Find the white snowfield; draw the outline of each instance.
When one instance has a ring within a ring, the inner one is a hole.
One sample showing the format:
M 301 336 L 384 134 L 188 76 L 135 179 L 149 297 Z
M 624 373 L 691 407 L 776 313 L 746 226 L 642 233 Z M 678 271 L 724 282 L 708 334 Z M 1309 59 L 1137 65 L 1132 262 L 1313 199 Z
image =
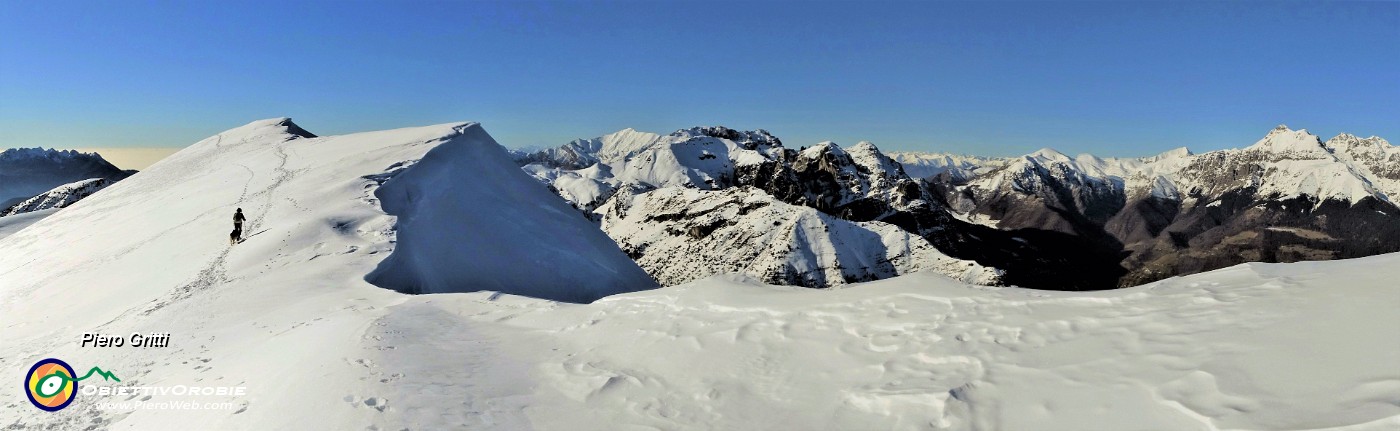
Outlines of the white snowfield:
M 1400 428 L 1400 253 L 1345 261 L 1245 265 L 1109 292 L 1049 292 L 972 286 L 930 272 L 824 290 L 764 285 L 732 274 L 667 288 L 613 295 L 585 305 L 485 291 L 411 296 L 365 282 L 387 256 L 411 245 L 403 236 L 411 222 L 446 229 L 452 210 L 544 217 L 541 212 L 568 213 L 592 225 L 552 194 L 554 201 L 506 198 L 518 180 L 534 183 L 506 159 L 475 123 L 301 139 L 281 120 L 255 122 L 204 141 L 0 241 L 0 367 L 14 384 L 0 384 L 0 429 L 619 429 L 1390 430 Z M 493 260 L 510 285 L 550 285 L 566 273 L 584 274 L 623 287 L 637 267 L 626 259 L 561 259 L 571 247 L 602 247 L 536 234 L 502 242 L 451 232 L 453 244 L 419 249 Z M 81 373 L 95 365 L 120 376 L 120 384 L 93 376 L 83 386 L 245 386 L 246 396 L 79 396 L 66 410 L 46 412 L 30 406 L 16 380 L 40 358 L 62 358 Z M 83 332 L 172 334 L 170 348 L 81 347 Z M 229 402 L 230 409 L 150 410 L 98 409 L 100 402 Z M 226 237 L 234 205 L 248 213 L 244 244 L 228 247 Z M 445 163 L 464 162 L 463 170 L 520 174 L 482 175 L 474 186 L 435 182 L 461 179 Z M 415 200 L 449 212 L 409 221 Z M 377 194 L 400 200 L 381 210 Z

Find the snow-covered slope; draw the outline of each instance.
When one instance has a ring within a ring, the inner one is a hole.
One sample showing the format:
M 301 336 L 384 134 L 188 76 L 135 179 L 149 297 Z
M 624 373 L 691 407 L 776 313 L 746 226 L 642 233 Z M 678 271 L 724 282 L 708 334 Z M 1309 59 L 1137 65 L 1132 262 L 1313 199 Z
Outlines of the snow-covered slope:
M 0 209 L 0 217 L 42 210 L 63 208 L 91 195 L 112 184 L 114 182 L 106 178 L 92 178 L 62 185 L 21 202 L 7 209 Z
M 595 210 L 616 192 L 622 181 L 615 177 L 610 166 L 596 163 L 585 168 L 570 170 L 551 168 L 541 163 L 532 163 L 521 168 L 538 180 L 548 185 L 558 194 L 587 217 L 596 218 Z
M 55 209 L 42 210 L 10 216 L 0 217 L 0 239 L 14 234 L 34 223 L 58 211 L 56 207 Z
M 37 148 L 12 148 L 0 152 L 0 209 L 9 207 L 19 202 L 61 185 L 92 178 L 104 178 L 114 181 L 127 177 L 131 174 L 114 166 L 95 153 L 82 153 L 72 150 L 61 150 Z
M 1400 427 L 1400 370 L 1386 365 L 1400 358 L 1399 290 L 1386 288 L 1400 266 L 1400 254 L 1348 261 L 1289 264 L 1252 264 L 1117 291 L 1078 293 L 972 287 L 932 274 L 916 274 L 829 291 L 765 286 L 741 277 L 717 277 L 682 286 L 612 297 L 586 307 L 548 309 L 521 303 L 501 304 L 472 322 L 507 321 L 478 329 L 505 339 L 522 328 L 553 334 L 552 342 L 526 350 L 546 354 L 536 361 L 534 401 L 524 404 L 519 424 L 548 429 L 647 427 L 665 429 L 946 429 L 1122 430 L 1314 429 L 1385 430 Z M 433 310 L 482 309 L 472 298 L 454 298 Z
M 435 292 L 491 289 L 580 302 L 655 284 L 588 221 L 518 169 L 476 123 L 465 123 L 313 138 L 286 119 L 258 121 L 206 139 L 97 194 L 53 214 L 0 241 L 0 369 L 22 369 L 48 356 L 114 371 L 126 385 L 247 386 L 250 395 L 202 398 L 237 403 L 239 409 L 211 415 L 188 411 L 99 411 L 92 396 L 55 415 L 31 408 L 13 384 L 0 389 L 3 425 L 66 429 L 119 422 L 136 429 L 285 428 L 347 429 L 370 421 L 375 409 L 361 410 L 341 398 L 365 394 L 370 371 L 363 365 L 377 354 L 363 339 L 367 325 L 410 296 L 372 285 Z M 82 348 L 77 341 L 84 334 L 172 333 L 169 349 Z M 235 206 L 247 213 L 243 243 L 229 246 L 228 237 Z M 472 172 L 481 176 L 469 182 L 459 177 Z
M 663 285 L 676 285 L 717 274 L 734 273 L 748 275 L 766 283 L 813 287 L 828 287 L 887 278 L 921 270 L 932 270 L 978 284 L 997 284 L 1001 273 L 973 262 L 947 257 L 924 238 L 883 222 L 849 222 L 807 207 L 787 204 L 758 189 L 746 186 L 714 191 L 669 187 L 633 195 L 628 189 L 618 193 L 603 209 L 602 229 Z

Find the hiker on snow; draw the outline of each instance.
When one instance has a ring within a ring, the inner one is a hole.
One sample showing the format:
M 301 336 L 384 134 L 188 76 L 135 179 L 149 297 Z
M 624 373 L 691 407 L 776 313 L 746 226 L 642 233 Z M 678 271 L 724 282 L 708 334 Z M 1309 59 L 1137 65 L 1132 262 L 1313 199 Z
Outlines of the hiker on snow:
M 236 243 L 242 239 L 241 235 L 242 233 L 242 224 L 246 219 L 242 213 L 241 208 L 237 208 L 233 217 L 234 229 L 230 236 L 231 243 Z

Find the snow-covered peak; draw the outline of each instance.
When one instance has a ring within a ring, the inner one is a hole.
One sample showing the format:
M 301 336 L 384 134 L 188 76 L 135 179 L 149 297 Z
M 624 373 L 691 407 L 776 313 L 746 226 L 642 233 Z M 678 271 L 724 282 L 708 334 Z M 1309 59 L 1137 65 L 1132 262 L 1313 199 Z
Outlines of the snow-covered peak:
M 1036 151 L 1026 156 L 1026 157 L 1039 160 L 1037 161 L 1069 162 L 1073 159 L 1072 158 L 1054 149 L 1046 147 Z
M 1169 150 L 1153 156 L 1144 158 L 1151 161 L 1158 161 L 1172 159 L 1178 159 L 1188 157 L 1195 154 L 1187 148 L 1183 146 Z
M 801 157 L 809 159 L 816 159 L 827 153 L 840 156 L 847 153 L 834 142 L 830 141 L 824 141 L 806 148 L 800 152 Z
M 1385 153 L 1394 151 L 1394 147 L 1387 141 L 1377 136 L 1372 136 L 1368 138 L 1363 138 L 1347 133 L 1342 133 L 1324 142 L 1324 145 L 1337 151 L 1352 153 Z
M 606 162 L 615 163 L 620 162 L 649 148 L 659 144 L 666 140 L 664 136 L 655 133 L 643 132 L 631 128 L 627 128 L 592 140 L 595 154 L 598 159 Z
M 1292 130 L 1283 124 L 1269 131 L 1265 137 L 1246 149 L 1250 151 L 1267 152 L 1287 156 L 1317 156 L 1327 153 L 1319 137 L 1310 133 L 1305 129 Z
M 859 141 L 858 143 L 849 148 L 849 152 L 855 152 L 859 151 L 862 152 L 879 152 L 878 146 L 869 141 Z
M 290 117 L 279 117 L 254 121 L 240 127 L 232 129 L 221 134 L 225 136 L 233 136 L 250 137 L 274 134 L 284 134 L 291 135 L 302 138 L 313 138 L 317 136 L 294 123 Z
M 847 150 L 853 161 L 873 174 L 882 175 L 889 177 L 904 177 L 902 168 L 897 161 L 880 151 L 873 143 L 866 141 L 861 141 Z
M 97 153 L 85 153 L 74 150 L 69 150 L 47 149 L 40 147 L 33 148 L 11 148 L 0 152 L 0 162 L 22 161 L 42 159 L 52 161 L 61 161 L 81 159 L 96 158 L 101 159 Z
M 732 129 L 722 126 L 701 126 L 678 130 L 670 135 L 688 139 L 702 136 L 730 140 L 742 148 L 752 150 L 759 150 L 769 147 L 781 147 L 783 142 L 764 129 L 760 129 L 753 131 L 743 131 Z
M 883 159 L 892 160 L 878 149 L 879 148 L 872 143 L 867 141 L 860 141 L 859 143 L 846 149 L 846 152 L 856 159 L 864 158 L 873 159 Z

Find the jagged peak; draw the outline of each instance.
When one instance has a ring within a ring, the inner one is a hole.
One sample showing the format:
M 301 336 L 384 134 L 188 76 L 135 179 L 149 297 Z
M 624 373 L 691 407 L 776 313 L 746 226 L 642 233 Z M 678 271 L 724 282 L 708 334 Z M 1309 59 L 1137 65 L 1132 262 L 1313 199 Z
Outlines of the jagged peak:
M 1353 134 L 1343 132 L 1327 140 L 1325 143 L 1330 145 L 1334 143 L 1369 143 L 1387 146 L 1389 146 L 1389 142 L 1379 136 L 1371 135 L 1373 136 L 1363 138 Z
M 73 150 L 62 150 L 55 148 L 32 147 L 34 148 L 16 147 L 18 148 L 10 148 L 0 152 L 0 157 L 17 157 L 24 156 L 28 157 L 47 156 L 51 155 L 56 156 L 69 157 L 73 157 L 85 155 L 97 155 L 94 153 L 84 153 Z
M 16 161 L 42 159 L 56 162 L 60 162 L 68 160 L 93 159 L 105 161 L 99 154 L 94 152 L 90 153 L 80 152 L 72 149 L 66 150 L 62 150 L 54 148 L 45 148 L 41 147 L 25 148 L 11 148 L 0 152 L 0 161 Z
M 670 135 L 681 137 L 694 137 L 705 136 L 722 139 L 726 139 L 734 142 L 749 149 L 753 149 L 759 146 L 765 146 L 782 147 L 781 140 L 764 129 L 759 129 L 751 131 L 744 131 L 732 129 L 724 126 L 700 126 L 678 130 Z

